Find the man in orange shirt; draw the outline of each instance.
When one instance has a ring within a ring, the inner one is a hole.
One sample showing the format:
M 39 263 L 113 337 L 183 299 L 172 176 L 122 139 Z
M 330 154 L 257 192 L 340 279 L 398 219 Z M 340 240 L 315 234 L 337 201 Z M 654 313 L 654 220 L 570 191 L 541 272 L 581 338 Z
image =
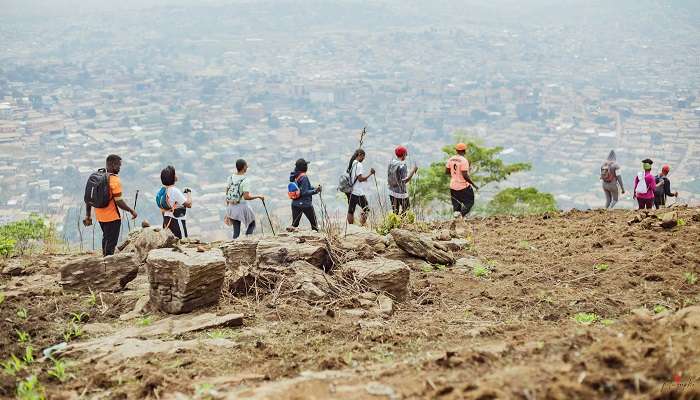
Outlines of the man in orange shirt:
M 121 165 L 121 158 L 117 155 L 108 155 L 106 162 L 106 170 L 108 174 L 110 197 L 110 201 L 106 207 L 102 208 L 95 208 L 95 215 L 103 232 L 102 247 L 103 256 L 113 255 L 118 241 L 121 224 L 120 214 L 118 208 L 131 213 L 132 219 L 136 219 L 137 215 L 136 211 L 129 207 L 122 197 L 122 187 L 120 179 L 118 175 Z M 92 225 L 91 212 L 92 208 L 90 204 L 86 203 L 86 217 L 83 222 L 86 227 Z
M 445 169 L 446 174 L 451 176 L 450 186 L 451 200 L 455 218 L 464 217 L 469 213 L 474 204 L 474 188 L 478 188 L 469 177 L 469 162 L 465 157 L 467 145 L 463 143 L 459 143 L 455 147 L 457 154 L 449 159 L 446 164 Z

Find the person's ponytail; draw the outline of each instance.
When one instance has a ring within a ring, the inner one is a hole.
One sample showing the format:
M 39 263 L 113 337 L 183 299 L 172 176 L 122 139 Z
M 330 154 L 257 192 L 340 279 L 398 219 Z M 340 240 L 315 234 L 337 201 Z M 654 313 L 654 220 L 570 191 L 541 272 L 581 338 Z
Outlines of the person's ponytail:
M 351 171 L 353 164 L 359 155 L 363 154 L 365 153 L 363 149 L 357 149 L 354 153 L 350 160 L 348 167 L 346 171 L 349 175 L 351 172 Z

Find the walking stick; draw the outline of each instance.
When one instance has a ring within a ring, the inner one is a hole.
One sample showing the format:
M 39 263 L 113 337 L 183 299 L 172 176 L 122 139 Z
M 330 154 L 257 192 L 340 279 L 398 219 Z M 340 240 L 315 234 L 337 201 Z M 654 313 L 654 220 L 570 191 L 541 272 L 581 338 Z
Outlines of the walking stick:
M 135 198 L 134 203 L 133 210 L 136 211 L 137 204 L 139 192 L 139 190 L 136 190 Z M 134 228 L 136 228 L 136 220 L 134 221 L 135 223 Z
M 262 201 L 265 212 L 270 225 L 271 229 L 273 233 L 273 236 L 276 236 L 272 223 L 264 198 Z
M 376 178 L 376 174 L 374 175 L 373 176 L 374 180 L 378 198 L 378 202 L 383 215 L 385 216 L 386 214 L 383 203 L 382 204 L 381 197 L 382 197 L 378 187 L 378 183 Z

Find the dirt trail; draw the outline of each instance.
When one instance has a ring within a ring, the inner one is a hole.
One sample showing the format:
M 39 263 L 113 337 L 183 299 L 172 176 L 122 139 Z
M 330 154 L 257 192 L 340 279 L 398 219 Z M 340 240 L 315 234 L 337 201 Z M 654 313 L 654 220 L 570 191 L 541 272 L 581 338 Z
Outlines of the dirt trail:
M 700 398 L 700 305 L 700 282 L 690 283 L 689 274 L 700 275 L 700 209 L 678 209 L 684 225 L 668 230 L 642 223 L 627 224 L 637 213 L 630 211 L 581 211 L 519 218 L 505 217 L 469 221 L 472 245 L 459 256 L 475 257 L 488 272 L 477 278 L 473 267 L 412 266 L 409 297 L 396 305 L 392 316 L 358 312 L 360 299 L 343 299 L 340 303 L 311 305 L 293 297 L 255 296 L 241 297 L 225 296 L 218 306 L 201 311 L 219 314 L 244 313 L 243 326 L 153 337 L 167 342 L 200 340 L 200 345 L 135 358 L 125 362 L 84 364 L 79 357 L 68 361 L 74 378 L 61 385 L 44 374 L 39 376 L 49 398 L 124 398 L 359 399 L 489 399 L 656 398 L 661 399 Z M 105 336 L 124 328 L 150 324 L 168 316 L 151 312 L 149 318 L 120 320 L 147 291 L 143 273 L 122 293 L 91 296 L 63 293 L 55 283 L 44 279 L 45 287 L 32 280 L 25 294 L 16 285 L 28 277 L 1 277 L 0 285 L 12 286 L 15 294 L 6 298 L 0 308 L 0 330 L 11 334 L 0 336 L 0 358 L 20 353 L 23 347 L 16 339 L 15 330 L 27 331 L 36 350 L 61 342 L 72 313 L 87 313 L 86 332 L 76 341 Z M 32 276 L 53 275 L 68 256 L 42 256 L 43 267 L 31 269 Z M 16 379 L 0 372 L 0 398 L 14 395 Z M 596 321 L 586 325 L 574 320 L 581 313 L 594 313 Z M 211 346 L 211 339 L 227 339 L 236 345 Z M 29 318 L 18 318 L 17 311 L 25 307 Z M 431 230 L 445 228 L 446 224 L 436 224 Z M 36 258 L 23 262 L 38 266 Z

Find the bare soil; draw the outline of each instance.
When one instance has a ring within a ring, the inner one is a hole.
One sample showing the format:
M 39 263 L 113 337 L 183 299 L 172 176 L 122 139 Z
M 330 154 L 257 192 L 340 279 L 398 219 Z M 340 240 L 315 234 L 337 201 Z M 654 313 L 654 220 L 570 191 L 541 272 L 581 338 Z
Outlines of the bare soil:
M 237 343 L 234 349 L 203 346 L 170 354 L 153 354 L 119 363 L 85 364 L 80 358 L 66 359 L 72 378 L 63 384 L 45 374 L 52 362 L 36 362 L 15 377 L 0 372 L 0 398 L 14 397 L 18 379 L 37 373 L 48 398 L 139 399 L 143 398 L 400 399 L 572 399 L 576 398 L 633 399 L 700 399 L 700 306 L 700 282 L 690 284 L 686 273 L 700 274 L 700 209 L 678 208 L 678 216 L 686 224 L 668 230 L 642 223 L 628 224 L 637 211 L 579 211 L 527 217 L 505 217 L 470 220 L 472 245 L 460 256 L 475 256 L 492 272 L 477 278 L 471 268 L 413 266 L 408 299 L 396 304 L 393 316 L 381 316 L 362 310 L 359 297 L 312 304 L 292 296 L 252 295 L 243 298 L 225 294 L 218 306 L 203 310 L 220 314 L 236 312 L 245 314 L 244 327 L 218 329 L 159 339 L 168 340 L 225 337 Z M 43 255 L 23 258 L 27 274 L 20 277 L 0 276 L 6 297 L 0 307 L 0 360 L 23 353 L 26 345 L 18 342 L 16 330 L 29 332 L 34 352 L 63 341 L 63 333 L 74 314 L 86 313 L 85 332 L 75 341 L 104 335 L 123 327 L 149 323 L 149 319 L 119 320 L 148 290 L 143 273 L 121 293 L 96 295 L 94 303 L 89 295 L 64 293 L 56 283 L 58 269 L 71 255 Z M 578 313 L 594 313 L 599 319 L 587 325 L 574 320 Z M 28 319 L 18 317 L 19 309 L 27 309 Z M 154 321 L 168 316 L 157 313 L 149 313 Z M 434 230 L 446 227 L 446 223 L 429 227 Z M 594 268 L 606 263 L 607 271 Z

